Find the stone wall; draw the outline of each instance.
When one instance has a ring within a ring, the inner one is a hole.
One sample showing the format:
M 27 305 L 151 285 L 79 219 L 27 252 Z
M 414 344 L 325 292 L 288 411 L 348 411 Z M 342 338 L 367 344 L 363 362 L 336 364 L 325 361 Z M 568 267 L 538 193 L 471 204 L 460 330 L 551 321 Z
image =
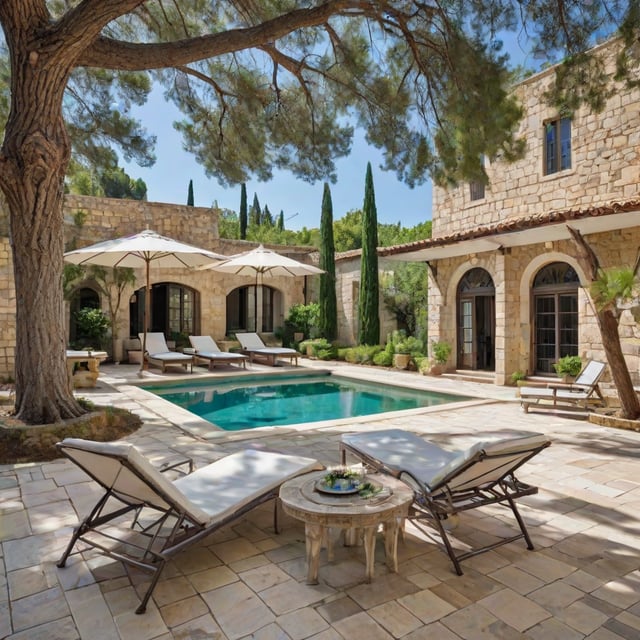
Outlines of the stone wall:
M 471 268 L 480 267 L 491 273 L 495 287 L 496 336 L 495 353 L 495 383 L 509 384 L 511 374 L 517 371 L 532 373 L 532 323 L 531 290 L 535 276 L 545 265 L 558 261 L 568 263 L 576 270 L 582 287 L 578 292 L 579 334 L 579 354 L 583 360 L 591 359 L 606 360 L 596 317 L 588 292 L 589 281 L 587 268 L 577 256 L 576 246 L 570 241 L 557 241 L 509 249 L 504 256 L 497 252 L 487 252 L 471 257 L 445 259 L 437 261 L 437 275 L 430 274 L 429 289 L 429 335 L 431 340 L 445 340 L 454 345 L 451 365 L 455 364 L 455 354 L 458 348 L 456 331 L 457 287 L 463 275 Z M 602 268 L 633 266 L 640 243 L 640 226 L 615 232 L 586 235 L 586 240 L 593 249 Z M 623 311 L 620 322 L 620 333 L 625 357 L 635 384 L 640 384 L 640 307 Z
M 218 214 L 216 209 L 161 203 L 66 195 L 64 208 L 65 232 L 65 246 L 67 250 L 109 239 L 133 234 L 148 228 L 162 235 L 226 255 L 234 254 L 254 248 L 256 243 L 218 238 Z M 162 269 L 151 267 L 152 282 L 171 282 L 191 287 L 200 293 L 200 331 L 218 340 L 224 337 L 226 326 L 226 308 L 225 299 L 228 293 L 239 286 L 255 284 L 255 278 L 228 275 L 209 270 Z M 8 216 L 6 210 L 0 210 L 0 330 L 0 379 L 14 377 L 16 332 L 15 321 L 15 305 L 16 301 L 10 245 L 8 239 Z M 307 278 L 307 289 L 305 293 L 305 278 L 264 278 L 262 284 L 278 290 L 280 312 L 274 319 L 274 327 L 282 327 L 287 310 L 291 305 L 308 301 L 317 291 L 314 277 Z M 136 284 L 124 292 L 117 335 L 121 339 L 129 338 L 129 299 L 136 289 L 144 286 L 145 278 L 144 269 L 135 269 Z M 278 252 L 300 261 L 313 263 L 309 247 L 278 247 Z M 107 309 L 107 302 L 103 300 L 103 310 Z M 69 310 L 66 304 L 66 317 L 69 318 Z
M 638 124 L 638 106 L 640 102 L 640 88 L 631 89 L 618 82 L 602 113 L 594 113 L 585 107 L 578 110 L 572 119 L 571 144 L 571 169 L 544 176 L 543 165 L 544 124 L 558 117 L 558 112 L 546 102 L 543 94 L 554 80 L 553 69 L 549 69 L 526 80 L 515 87 L 514 92 L 525 112 L 518 133 L 526 142 L 525 158 L 510 164 L 495 159 L 485 161 L 490 183 L 486 188 L 484 199 L 471 201 L 468 183 L 451 190 L 433 188 L 433 237 L 439 237 L 517 218 L 557 210 L 583 209 L 638 197 L 640 177 L 640 128 Z M 620 41 L 613 41 L 600 46 L 594 52 L 603 57 L 608 72 L 612 74 L 615 68 L 615 54 Z
M 339 257 L 336 261 L 336 289 L 338 320 L 338 343 L 345 345 L 356 345 L 358 341 L 358 309 L 357 304 L 361 274 L 360 253 L 355 254 L 347 257 Z M 385 343 L 387 334 L 396 329 L 397 325 L 395 319 L 385 307 L 380 295 L 379 311 L 380 323 L 380 337 L 381 343 Z M 384 270 L 380 268 L 380 276 L 384 275 Z

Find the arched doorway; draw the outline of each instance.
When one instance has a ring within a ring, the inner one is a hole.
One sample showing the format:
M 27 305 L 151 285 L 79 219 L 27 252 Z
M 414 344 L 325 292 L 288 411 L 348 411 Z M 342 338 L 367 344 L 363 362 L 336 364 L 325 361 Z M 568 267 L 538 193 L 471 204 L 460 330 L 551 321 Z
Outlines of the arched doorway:
M 276 315 L 279 311 L 281 304 L 281 296 L 279 291 L 271 287 L 263 285 L 249 285 L 234 289 L 226 296 L 226 335 L 241 331 L 253 331 L 269 333 L 274 331 Z
M 96 309 L 100 308 L 100 299 L 98 293 L 93 289 L 89 287 L 82 287 L 74 291 L 69 301 L 70 316 L 69 319 L 69 344 L 73 346 L 79 346 L 90 337 L 84 336 L 80 330 L 77 323 L 77 312 L 84 308 L 89 308 Z
M 483 370 L 495 370 L 495 288 L 491 275 L 483 268 L 473 268 L 464 275 L 458 286 L 457 297 L 458 356 L 457 367 L 462 369 Z
M 532 367 L 535 374 L 554 374 L 553 363 L 567 355 L 578 355 L 578 298 L 579 278 L 574 269 L 568 264 L 561 262 L 553 262 L 541 269 L 535 276 L 532 289 L 533 331 Z
M 177 346 L 189 346 L 188 336 L 199 334 L 200 327 L 199 316 L 199 295 L 197 291 L 188 286 L 172 283 L 158 283 L 151 286 L 151 315 L 149 325 L 150 331 L 163 333 L 167 339 L 175 341 Z M 136 291 L 130 300 L 130 335 L 137 336 L 143 329 L 143 322 L 145 290 L 143 286 Z

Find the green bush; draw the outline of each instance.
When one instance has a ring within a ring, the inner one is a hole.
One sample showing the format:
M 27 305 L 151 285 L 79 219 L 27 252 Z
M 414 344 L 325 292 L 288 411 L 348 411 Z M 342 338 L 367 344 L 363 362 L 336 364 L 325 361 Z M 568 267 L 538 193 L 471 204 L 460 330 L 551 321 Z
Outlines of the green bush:
M 452 346 L 448 342 L 444 341 L 440 341 L 436 342 L 433 342 L 431 346 L 431 351 L 433 360 L 439 364 L 445 364 L 447 361 L 452 350 Z
M 572 356 L 568 355 L 561 358 L 553 366 L 558 376 L 562 377 L 567 376 L 576 377 L 582 369 L 582 359 L 578 356 Z
M 81 347 L 91 347 L 96 350 L 101 350 L 105 345 L 106 339 L 110 326 L 109 318 L 98 308 L 84 307 L 75 313 L 76 326 L 78 337 L 76 346 Z
M 286 325 L 295 332 L 302 332 L 306 338 L 319 337 L 312 334 L 317 332 L 317 328 L 319 319 L 320 307 L 318 303 L 311 303 L 306 305 L 302 304 L 294 304 L 289 310 L 289 314 L 285 321 Z
M 373 363 L 378 366 L 390 367 L 393 363 L 393 353 L 390 353 L 386 348 L 375 354 L 373 358 Z

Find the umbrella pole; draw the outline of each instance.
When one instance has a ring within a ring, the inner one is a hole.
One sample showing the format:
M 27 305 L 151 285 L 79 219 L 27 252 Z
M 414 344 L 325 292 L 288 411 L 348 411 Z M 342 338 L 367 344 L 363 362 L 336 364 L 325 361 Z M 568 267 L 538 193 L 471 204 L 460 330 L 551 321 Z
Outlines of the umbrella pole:
M 259 272 L 256 272 L 256 279 L 254 293 L 254 329 L 257 334 L 258 332 L 258 318 L 257 313 L 258 303 L 257 305 L 258 299 L 258 284 Z
M 142 353 L 141 363 L 139 372 L 139 376 L 142 376 L 145 366 L 146 342 L 149 318 L 150 318 L 150 261 L 146 260 L 146 273 L 145 296 L 143 319 L 143 330 Z

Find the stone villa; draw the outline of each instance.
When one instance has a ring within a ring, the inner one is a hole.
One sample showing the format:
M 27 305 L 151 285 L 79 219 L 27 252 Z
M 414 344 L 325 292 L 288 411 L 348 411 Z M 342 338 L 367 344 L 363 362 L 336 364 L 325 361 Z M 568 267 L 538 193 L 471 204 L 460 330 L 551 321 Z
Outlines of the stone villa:
M 566 118 L 547 105 L 542 95 L 554 77 L 549 69 L 522 82 L 515 88 L 525 112 L 519 134 L 527 141 L 525 158 L 509 165 L 497 159 L 485 160 L 490 185 L 464 184 L 453 190 L 434 189 L 432 239 L 379 250 L 382 270 L 386 260 L 423 261 L 429 265 L 429 339 L 449 341 L 454 347 L 448 367 L 481 372 L 496 384 L 507 384 L 513 372 L 544 374 L 552 372 L 552 364 L 562 355 L 577 354 L 585 358 L 604 358 L 588 289 L 595 267 L 633 266 L 640 251 L 640 90 L 618 85 L 600 114 L 583 109 Z M 152 328 L 171 336 L 192 333 L 210 334 L 217 340 L 239 329 L 270 333 L 281 326 L 291 304 L 314 300 L 314 278 L 281 278 L 262 282 L 206 271 L 152 269 L 153 297 Z M 150 228 L 164 235 L 228 255 L 252 248 L 252 243 L 219 239 L 216 210 L 155 203 L 68 196 L 65 204 L 66 246 L 80 246 Z M 0 364 L 0 377 L 14 375 L 15 297 L 6 212 L 0 211 Z M 357 251 L 336 259 L 340 342 L 350 344 L 356 339 L 357 301 L 360 266 Z M 143 275 L 139 270 L 135 286 L 125 291 L 118 337 L 136 336 L 142 325 Z M 621 324 L 625 353 L 633 375 L 640 376 L 640 314 L 634 308 L 624 313 Z M 74 334 L 73 310 L 91 303 L 106 308 L 93 282 L 87 280 L 74 293 L 67 307 L 70 339 Z M 318 259 L 308 247 L 281 247 L 277 250 L 303 262 Z M 596 49 L 613 71 L 616 40 Z M 394 327 L 387 313 L 381 308 L 381 336 Z M 257 319 L 252 304 L 257 293 Z
M 490 184 L 462 184 L 452 190 L 434 189 L 432 239 L 379 250 L 381 258 L 426 262 L 429 268 L 429 340 L 446 340 L 454 346 L 449 368 L 487 372 L 496 384 L 507 384 L 512 373 L 553 374 L 552 364 L 563 355 L 579 355 L 584 358 L 604 359 L 599 332 L 588 291 L 596 268 L 633 267 L 640 251 L 640 90 L 618 84 L 600 114 L 584 108 L 565 118 L 545 102 L 543 94 L 554 78 L 551 68 L 526 80 L 514 88 L 525 111 L 519 133 L 526 141 L 525 157 L 514 163 L 484 160 Z M 623 349 L 636 384 L 640 375 L 640 307 L 624 312 L 621 321 Z M 618 41 L 611 41 L 595 49 L 613 74 Z

